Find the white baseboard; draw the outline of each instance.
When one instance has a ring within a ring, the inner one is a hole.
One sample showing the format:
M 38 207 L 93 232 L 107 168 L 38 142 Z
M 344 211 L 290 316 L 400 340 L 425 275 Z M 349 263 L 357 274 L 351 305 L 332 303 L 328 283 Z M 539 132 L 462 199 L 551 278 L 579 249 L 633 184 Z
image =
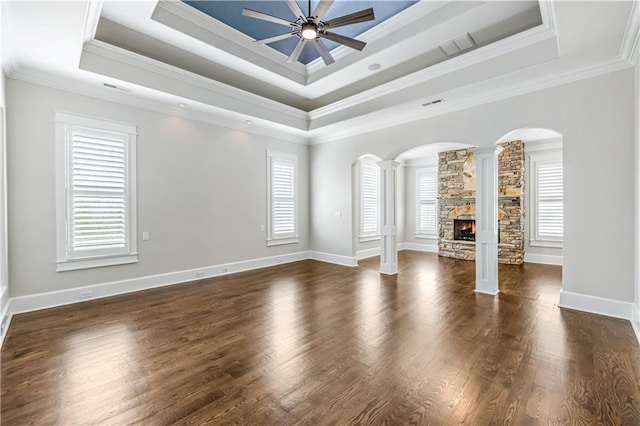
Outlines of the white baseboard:
M 434 253 L 438 253 L 438 247 L 437 243 L 433 244 L 405 243 L 407 242 L 403 243 L 403 250 L 409 250 L 425 252 Z
M 640 311 L 637 304 L 634 303 L 632 307 L 632 316 L 631 323 L 637 339 L 640 344 Z
M 307 259 L 309 256 L 307 251 L 248 260 L 180 271 L 100 284 L 12 298 L 11 303 L 11 313 L 21 313 L 111 296 L 176 284 L 256 269 Z
M 633 303 L 576 293 L 560 290 L 559 307 L 582 311 L 623 319 L 628 320 L 632 320 L 633 312 Z
M 562 255 L 549 255 L 530 253 L 524 253 L 524 262 L 529 263 L 535 263 L 553 265 L 557 265 L 562 266 Z
M 322 252 L 314 251 L 309 251 L 308 259 L 311 259 L 334 264 L 351 267 L 357 267 L 357 257 L 352 257 Z
M 356 259 L 359 260 L 380 255 L 381 252 L 380 247 L 375 247 L 370 249 L 360 250 L 356 252 Z
M 0 335 L 0 349 L 3 344 L 9 328 L 12 318 L 12 311 L 11 306 L 12 302 L 9 298 L 7 302 L 0 314 L 0 324 L 2 328 Z

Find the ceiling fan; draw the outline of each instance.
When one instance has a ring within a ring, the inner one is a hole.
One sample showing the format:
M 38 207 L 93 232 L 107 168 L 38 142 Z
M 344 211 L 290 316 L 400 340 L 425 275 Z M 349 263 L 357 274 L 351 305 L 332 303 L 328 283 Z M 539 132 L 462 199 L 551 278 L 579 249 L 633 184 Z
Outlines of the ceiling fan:
M 311 0 L 308 1 L 308 16 L 304 15 L 296 0 L 285 0 L 288 6 L 297 18 L 295 21 L 291 21 L 247 8 L 243 8 L 242 15 L 259 19 L 290 27 L 290 31 L 282 34 L 254 41 L 260 44 L 266 44 L 292 37 L 298 37 L 299 40 L 286 62 L 292 63 L 297 61 L 306 43 L 311 43 L 319 53 L 326 65 L 336 62 L 321 39 L 323 38 L 361 51 L 367 43 L 348 37 L 327 31 L 327 30 L 339 27 L 367 21 L 375 19 L 373 8 L 363 10 L 332 19 L 327 22 L 321 20 L 335 0 L 320 0 L 313 14 L 311 14 Z

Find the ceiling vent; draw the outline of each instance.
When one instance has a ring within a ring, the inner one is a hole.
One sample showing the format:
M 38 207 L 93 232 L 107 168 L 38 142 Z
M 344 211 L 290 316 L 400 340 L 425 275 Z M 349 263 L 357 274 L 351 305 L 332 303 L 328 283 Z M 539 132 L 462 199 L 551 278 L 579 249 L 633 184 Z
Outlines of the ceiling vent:
M 471 35 L 468 32 L 453 38 L 439 45 L 440 49 L 448 56 L 453 56 L 457 54 L 465 51 L 477 46 Z
M 436 104 L 438 104 L 444 102 L 443 99 L 438 99 L 422 104 L 423 107 L 430 106 Z
M 103 83 L 104 86 L 108 88 L 115 89 L 124 92 L 131 92 L 131 90 L 123 87 L 108 83 Z

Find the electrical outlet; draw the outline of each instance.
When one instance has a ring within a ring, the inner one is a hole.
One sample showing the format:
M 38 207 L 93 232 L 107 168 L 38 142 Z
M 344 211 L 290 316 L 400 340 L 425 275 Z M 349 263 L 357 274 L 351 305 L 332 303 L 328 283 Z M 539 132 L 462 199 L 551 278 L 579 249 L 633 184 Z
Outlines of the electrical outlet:
M 92 295 L 92 291 L 84 291 L 79 293 L 79 298 L 82 299 L 87 299 L 91 297 Z
M 199 271 L 197 272 L 196 273 L 196 277 L 200 278 L 204 277 L 205 274 L 204 271 Z
M 222 268 L 221 271 L 222 273 L 226 273 L 228 272 L 228 268 Z

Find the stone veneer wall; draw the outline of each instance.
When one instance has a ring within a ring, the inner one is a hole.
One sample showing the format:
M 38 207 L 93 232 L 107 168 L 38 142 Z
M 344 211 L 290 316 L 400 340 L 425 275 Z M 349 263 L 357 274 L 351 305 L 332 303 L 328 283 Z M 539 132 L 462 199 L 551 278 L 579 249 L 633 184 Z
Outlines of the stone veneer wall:
M 439 211 L 439 255 L 468 260 L 475 260 L 475 243 L 453 240 L 453 219 L 475 219 L 475 160 L 471 148 L 439 153 L 438 173 L 439 177 L 438 205 Z M 500 144 L 505 148 L 498 158 L 498 213 L 500 224 L 500 242 L 498 246 L 498 262 L 510 264 L 522 264 L 524 255 L 524 146 L 520 140 Z

